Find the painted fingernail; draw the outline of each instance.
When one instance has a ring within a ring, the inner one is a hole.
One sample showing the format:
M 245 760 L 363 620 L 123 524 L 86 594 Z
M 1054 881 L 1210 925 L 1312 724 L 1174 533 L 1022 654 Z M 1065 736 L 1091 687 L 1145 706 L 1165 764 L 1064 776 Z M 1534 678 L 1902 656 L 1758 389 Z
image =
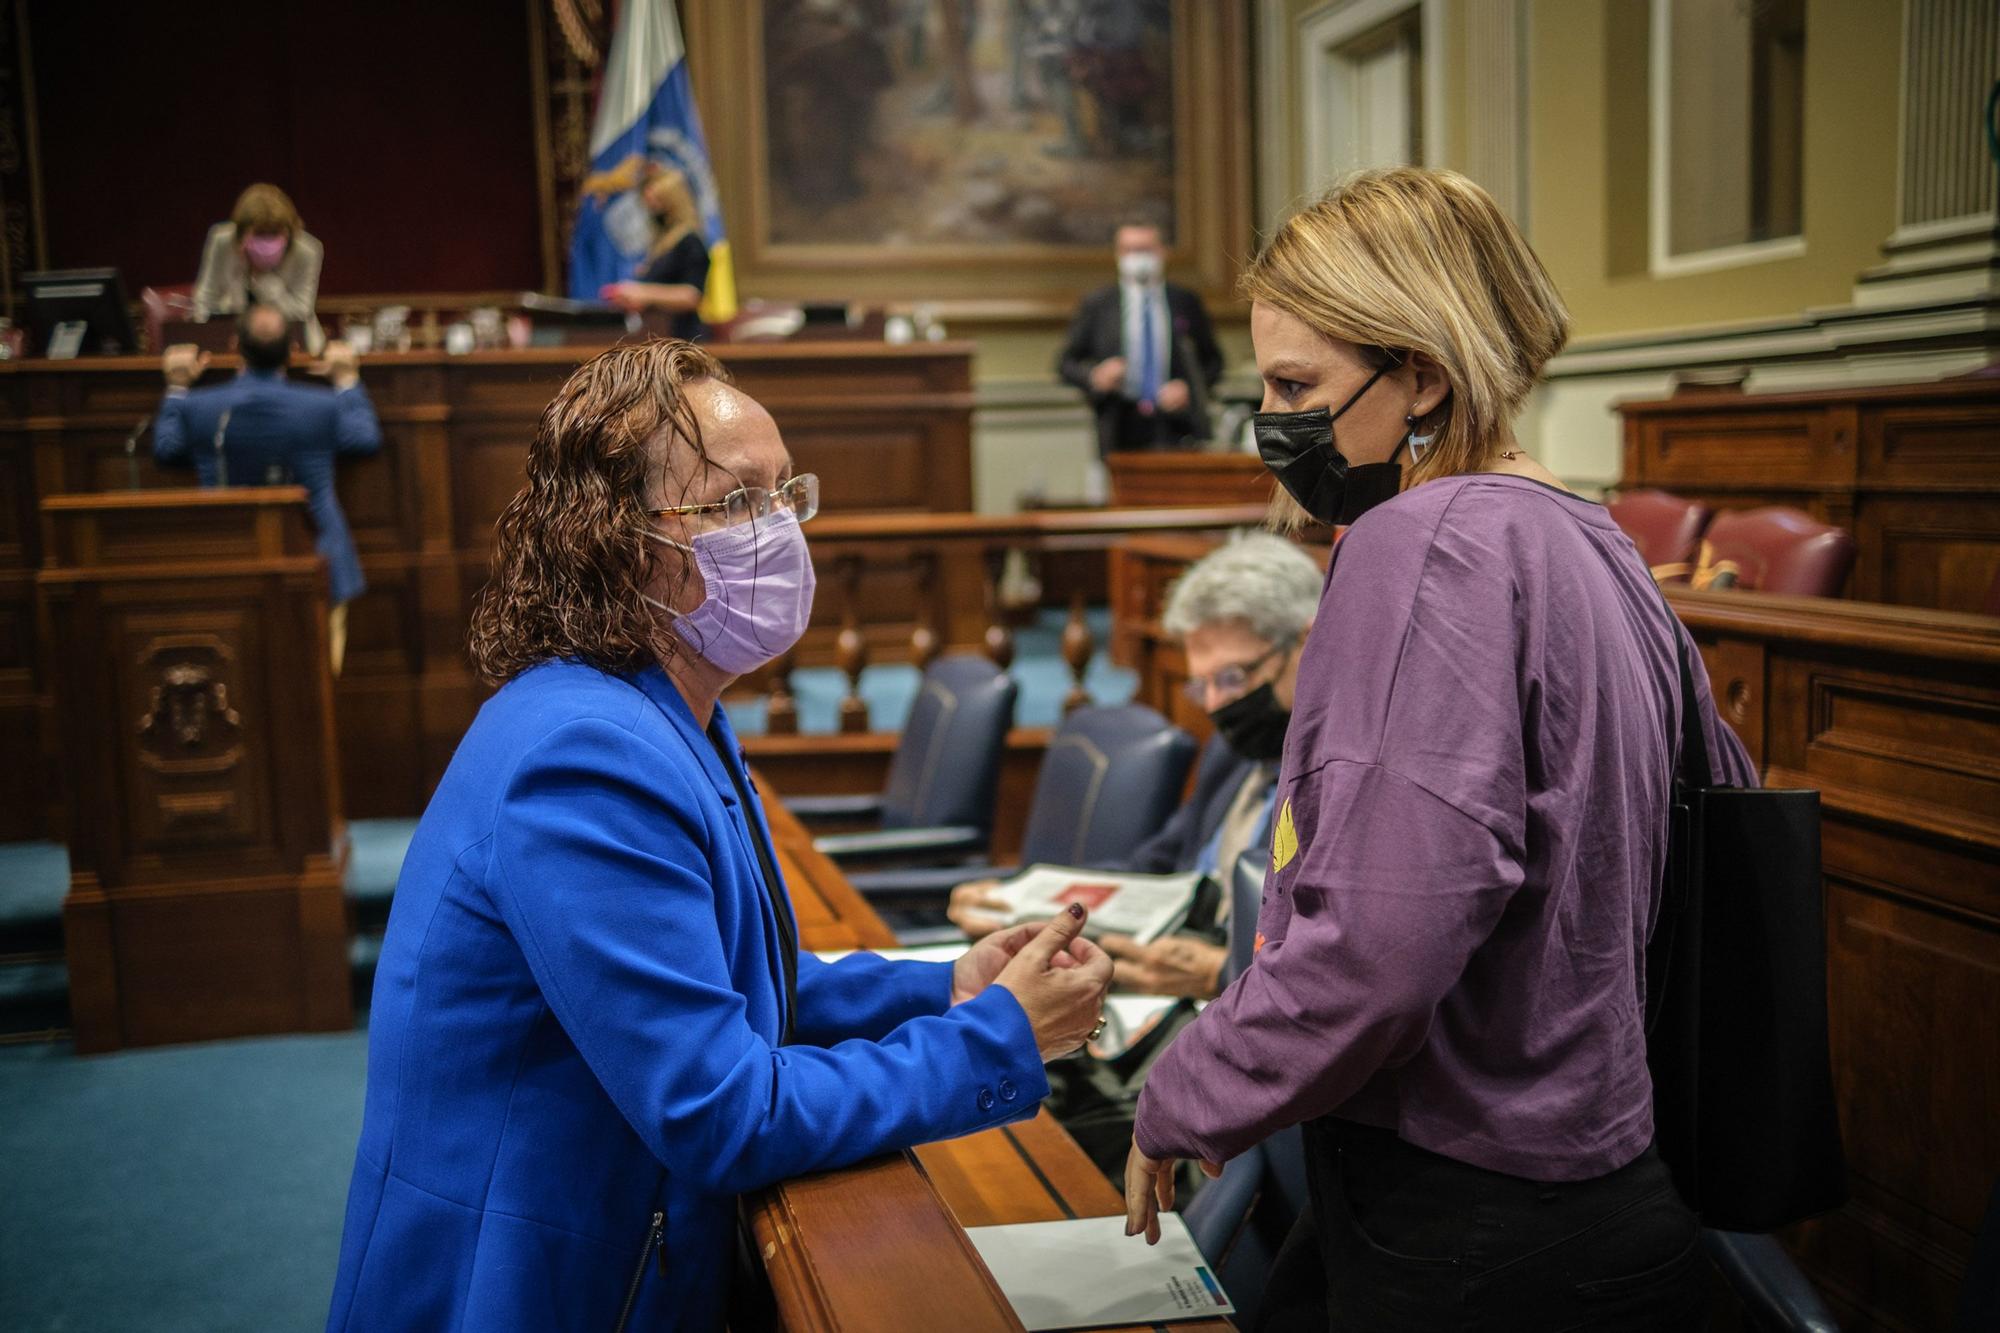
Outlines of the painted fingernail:
M 1069 905 L 1068 910 L 1071 916 L 1076 919 L 1083 919 L 1085 912 L 1083 906 L 1079 903 L 1073 903 Z

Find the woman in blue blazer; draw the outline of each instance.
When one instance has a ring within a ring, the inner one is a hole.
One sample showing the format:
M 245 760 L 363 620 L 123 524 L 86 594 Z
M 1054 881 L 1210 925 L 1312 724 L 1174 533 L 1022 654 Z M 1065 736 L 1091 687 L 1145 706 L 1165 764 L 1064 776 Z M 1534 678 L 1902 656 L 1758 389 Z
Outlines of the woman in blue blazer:
M 1041 1061 L 1081 1046 L 1098 1021 L 1111 961 L 1080 937 L 1081 915 L 988 938 L 954 964 L 915 964 L 856 954 L 829 965 L 803 953 L 742 752 L 717 701 L 729 680 L 792 646 L 809 614 L 813 579 L 798 525 L 817 508 L 817 480 L 794 476 L 774 423 L 698 347 L 665 341 L 617 347 L 578 369 L 545 413 L 529 452 L 527 483 L 498 523 L 493 578 L 474 617 L 472 655 L 501 688 L 478 713 L 419 825 L 398 884 L 371 1008 L 368 1092 L 328 1329 L 721 1329 L 739 1194 L 795 1175 L 1031 1116 L 1047 1089 Z

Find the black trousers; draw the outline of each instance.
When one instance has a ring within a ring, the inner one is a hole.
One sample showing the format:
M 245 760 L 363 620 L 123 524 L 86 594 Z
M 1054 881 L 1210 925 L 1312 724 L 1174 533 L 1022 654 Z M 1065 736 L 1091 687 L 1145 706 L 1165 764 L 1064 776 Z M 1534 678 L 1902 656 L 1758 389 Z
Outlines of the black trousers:
M 1652 1149 L 1608 1175 L 1580 1182 L 1541 1183 L 1479 1168 L 1406 1144 L 1389 1132 L 1328 1117 L 1305 1126 L 1313 1212 L 1302 1220 L 1275 1260 L 1257 1328 L 1273 1333 L 1309 1327 L 1366 1331 L 1515 1330 L 1538 1333 L 1601 1329 L 1643 1333 L 1701 1329 L 1706 1323 L 1706 1289 L 1697 1220 L 1676 1195 L 1666 1168 Z

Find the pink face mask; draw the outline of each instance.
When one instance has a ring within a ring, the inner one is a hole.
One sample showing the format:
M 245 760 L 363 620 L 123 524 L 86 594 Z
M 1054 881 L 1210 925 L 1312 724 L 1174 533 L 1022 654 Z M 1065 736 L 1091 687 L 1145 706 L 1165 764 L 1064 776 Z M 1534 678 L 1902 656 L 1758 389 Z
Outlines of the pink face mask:
M 288 248 L 289 238 L 283 235 L 252 235 L 243 242 L 243 249 L 246 259 L 250 266 L 261 271 L 273 270 L 282 260 Z

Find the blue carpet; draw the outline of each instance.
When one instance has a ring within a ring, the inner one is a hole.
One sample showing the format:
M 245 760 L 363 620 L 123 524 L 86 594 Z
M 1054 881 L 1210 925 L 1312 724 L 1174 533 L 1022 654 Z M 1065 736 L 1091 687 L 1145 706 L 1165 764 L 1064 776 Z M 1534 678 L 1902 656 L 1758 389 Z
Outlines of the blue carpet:
M 355 1033 L 245 1040 L 77 1058 L 68 1044 L 0 1047 L 0 1327 L 23 1333 L 142 1329 L 158 1333 L 269 1333 L 324 1326 L 363 1098 L 366 1036 Z

